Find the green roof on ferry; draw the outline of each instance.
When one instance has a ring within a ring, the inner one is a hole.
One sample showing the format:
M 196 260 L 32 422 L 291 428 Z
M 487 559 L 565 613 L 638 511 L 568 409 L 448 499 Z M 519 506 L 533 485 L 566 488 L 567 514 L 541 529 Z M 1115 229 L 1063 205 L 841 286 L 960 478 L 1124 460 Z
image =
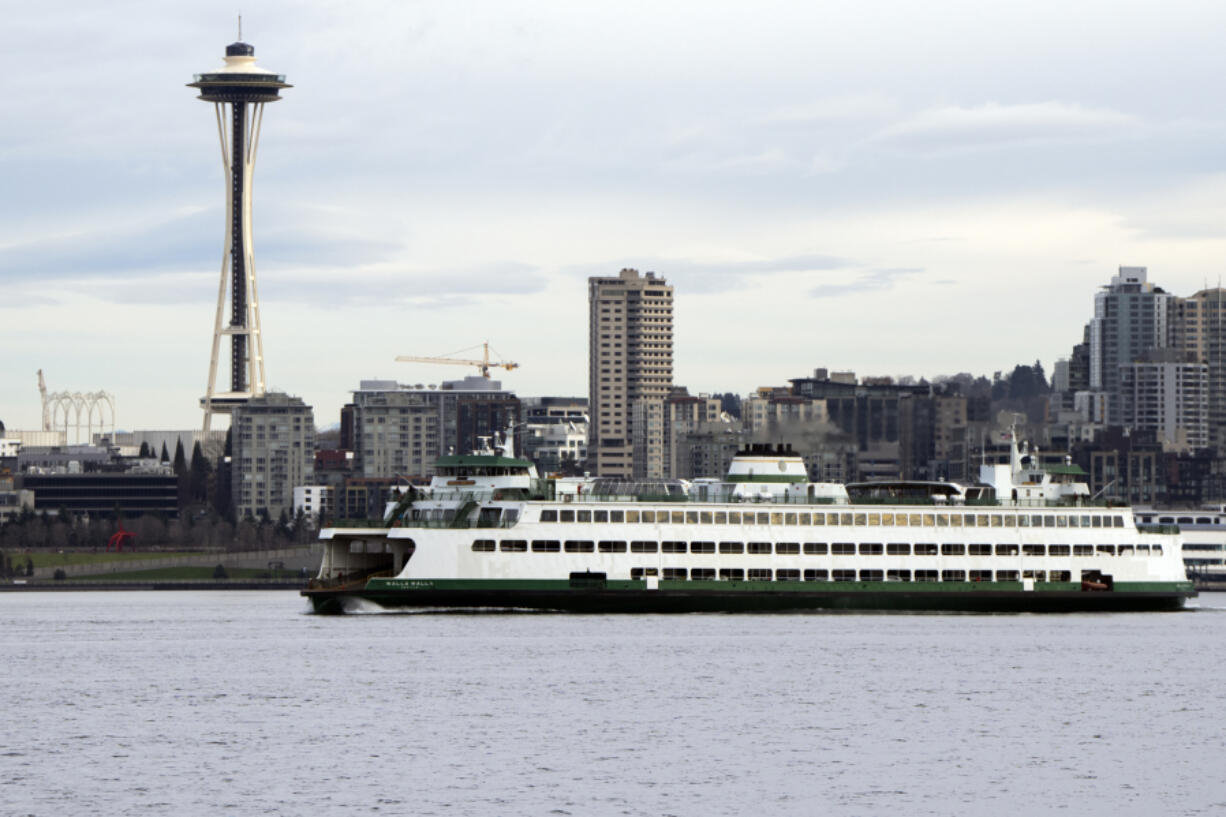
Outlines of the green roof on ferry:
M 1053 475 L 1070 475 L 1083 476 L 1087 473 L 1079 466 L 1074 464 L 1072 465 L 1055 465 L 1045 466 L 1044 470 Z
M 467 455 L 448 455 L 437 458 L 436 466 L 443 467 L 467 467 L 488 466 L 515 467 L 529 467 L 533 464 L 526 459 L 510 458 L 497 455 L 484 455 L 471 454 Z

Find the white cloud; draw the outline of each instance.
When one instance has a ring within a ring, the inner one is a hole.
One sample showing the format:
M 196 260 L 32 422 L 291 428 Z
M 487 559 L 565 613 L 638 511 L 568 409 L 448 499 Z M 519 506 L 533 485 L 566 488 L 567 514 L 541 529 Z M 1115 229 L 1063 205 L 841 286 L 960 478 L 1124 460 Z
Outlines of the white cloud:
M 947 106 L 929 109 L 880 130 L 874 137 L 875 142 L 924 151 L 937 151 L 1000 147 L 1011 145 L 1125 137 L 1140 124 L 1135 117 L 1107 109 L 1086 107 L 1059 102 L 1005 105 L 990 103 L 975 107 Z

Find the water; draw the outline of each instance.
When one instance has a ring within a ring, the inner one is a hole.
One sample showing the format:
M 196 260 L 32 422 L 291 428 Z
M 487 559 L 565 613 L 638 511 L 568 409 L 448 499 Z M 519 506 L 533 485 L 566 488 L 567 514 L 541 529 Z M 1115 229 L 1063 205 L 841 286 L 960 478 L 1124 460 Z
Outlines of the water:
M 1040 616 L 904 615 L 781 615 L 597 616 L 385 614 L 320 617 L 307 614 L 306 602 L 287 592 L 95 592 L 0 594 L 3 710 L 0 755 L 0 815 L 392 814 L 444 815 L 1043 814 L 1214 814 L 1226 811 L 1223 715 L 1226 711 L 1226 596 L 1203 596 L 1195 613 Z

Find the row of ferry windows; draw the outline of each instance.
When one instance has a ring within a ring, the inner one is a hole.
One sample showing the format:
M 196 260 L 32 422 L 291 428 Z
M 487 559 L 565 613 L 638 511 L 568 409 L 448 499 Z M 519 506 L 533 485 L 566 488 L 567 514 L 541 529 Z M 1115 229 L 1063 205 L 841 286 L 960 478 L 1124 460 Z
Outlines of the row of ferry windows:
M 474 552 L 522 552 L 613 553 L 662 553 L 790 555 L 933 556 L 1009 556 L 1054 557 L 1087 557 L 1097 555 L 1162 555 L 1161 545 L 1076 545 L 1058 544 L 1046 545 L 988 544 L 883 543 L 809 542 L 766 542 L 692 541 L 550 540 L 502 540 L 500 545 L 493 539 L 477 539 L 471 544 Z
M 667 567 L 661 568 L 637 567 L 631 569 L 631 578 L 635 580 L 656 576 L 665 580 L 721 581 L 821 581 L 850 582 L 856 581 L 931 582 L 1016 582 L 1024 578 L 1042 582 L 1071 582 L 1071 571 L 963 570 L 920 570 L 892 569 L 888 570 L 814 569 L 795 569 L 723 568 L 719 569 Z
M 941 513 L 847 512 L 731 511 L 697 510 L 574 510 L 542 509 L 540 519 L 542 523 L 559 522 L 597 523 L 708 524 L 810 526 L 834 525 L 853 526 L 971 527 L 1124 528 L 1124 518 L 1119 515 L 1089 514 Z

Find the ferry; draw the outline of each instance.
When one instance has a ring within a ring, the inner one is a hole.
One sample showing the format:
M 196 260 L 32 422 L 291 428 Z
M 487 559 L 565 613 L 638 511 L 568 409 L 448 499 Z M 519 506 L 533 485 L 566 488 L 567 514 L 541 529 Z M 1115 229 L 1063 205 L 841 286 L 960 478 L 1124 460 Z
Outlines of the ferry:
M 470 454 L 441 456 L 429 487 L 406 489 L 391 501 L 378 527 L 336 526 L 321 530 L 324 552 L 319 572 L 303 592 L 318 613 L 339 613 L 365 602 L 388 608 L 535 610 L 583 612 L 655 612 L 850 610 L 1045 612 L 1177 610 L 1196 593 L 1185 572 L 1178 526 L 1141 524 L 1129 507 L 1093 502 L 1076 465 L 1041 467 L 1037 453 L 1013 436 L 1008 464 L 982 464 L 978 483 L 902 481 L 839 484 L 810 482 L 802 458 L 788 446 L 752 445 L 736 454 L 724 479 L 694 480 L 541 479 L 531 461 L 516 456 L 510 433 Z

